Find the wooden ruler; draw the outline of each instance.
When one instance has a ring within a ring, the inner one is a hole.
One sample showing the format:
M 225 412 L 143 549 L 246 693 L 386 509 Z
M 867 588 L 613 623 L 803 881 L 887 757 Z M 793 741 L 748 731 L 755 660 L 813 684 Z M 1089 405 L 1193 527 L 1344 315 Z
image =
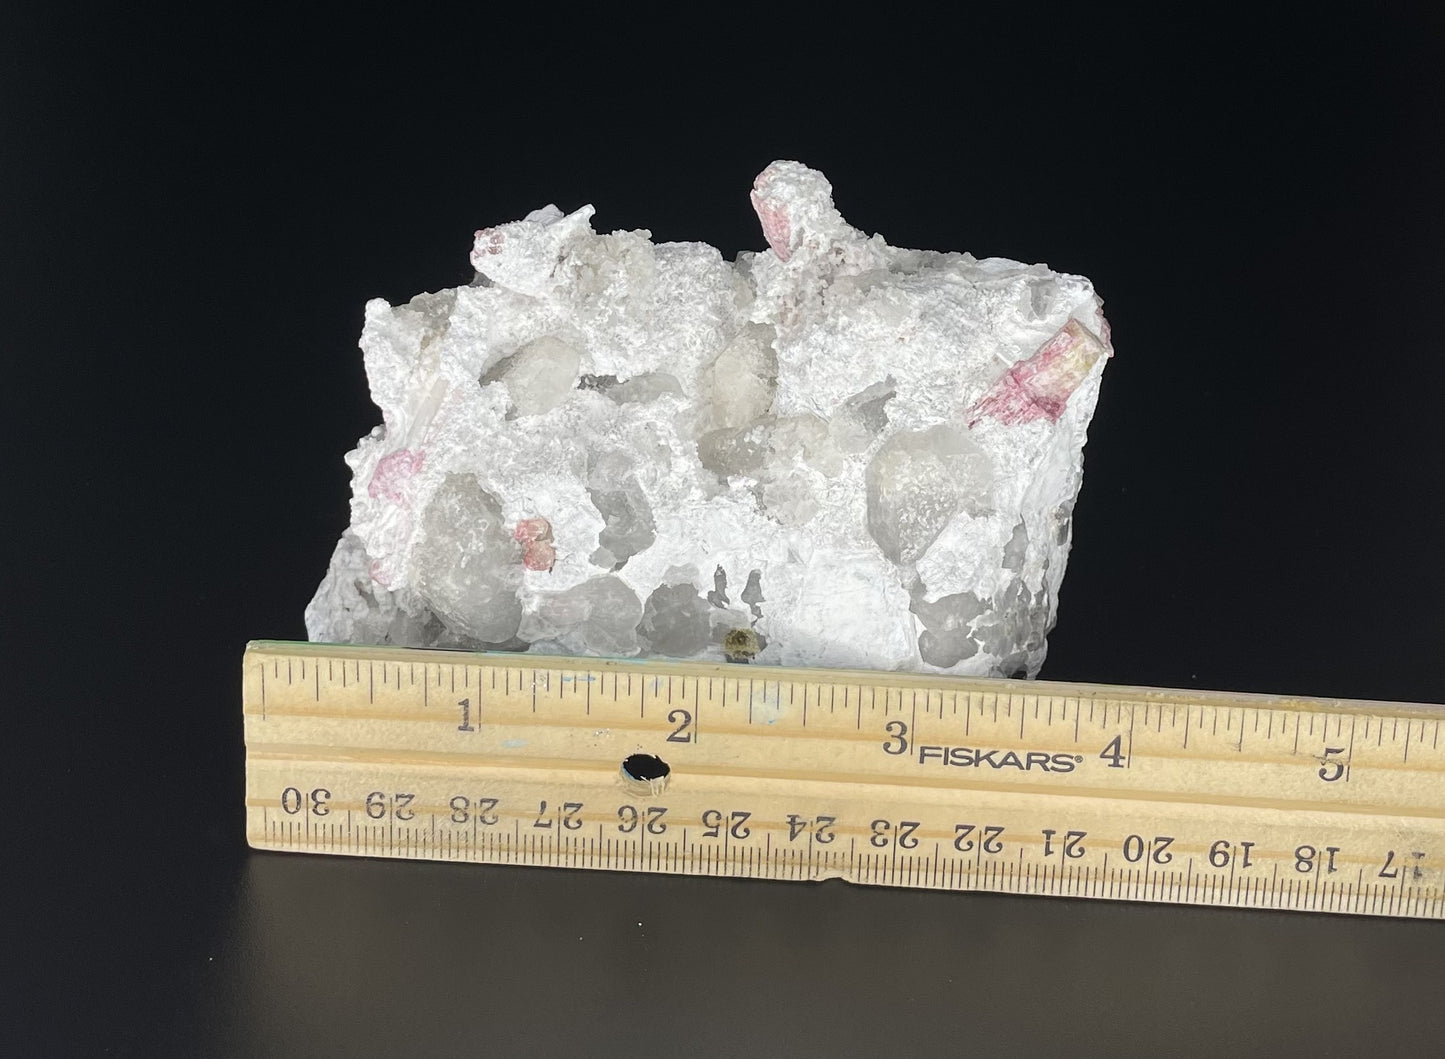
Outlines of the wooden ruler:
M 448 652 L 257 641 L 244 658 L 248 838 L 258 849 L 795 880 L 841 879 L 870 884 L 1445 919 L 1445 709 L 1433 706 L 904 674 Z

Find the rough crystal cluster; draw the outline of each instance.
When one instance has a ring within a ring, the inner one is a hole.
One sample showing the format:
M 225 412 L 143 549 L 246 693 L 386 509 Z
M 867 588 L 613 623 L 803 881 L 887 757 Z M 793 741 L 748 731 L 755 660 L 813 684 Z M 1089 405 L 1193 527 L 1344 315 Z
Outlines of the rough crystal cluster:
M 354 473 L 351 523 L 305 616 L 313 640 L 1034 676 L 1042 663 L 1069 549 L 1072 508 L 1081 482 L 1081 452 L 1111 344 L 1099 301 L 1087 279 L 1006 260 L 893 248 L 850 227 L 835 209 L 826 178 L 797 162 L 779 161 L 758 176 L 751 197 L 770 249 L 729 262 L 707 244 L 651 242 L 648 231 L 594 232 L 591 205 L 565 215 L 553 205 L 475 235 L 472 284 L 414 298 L 403 307 L 370 301 L 361 342 L 373 397 L 384 419 L 346 458 Z

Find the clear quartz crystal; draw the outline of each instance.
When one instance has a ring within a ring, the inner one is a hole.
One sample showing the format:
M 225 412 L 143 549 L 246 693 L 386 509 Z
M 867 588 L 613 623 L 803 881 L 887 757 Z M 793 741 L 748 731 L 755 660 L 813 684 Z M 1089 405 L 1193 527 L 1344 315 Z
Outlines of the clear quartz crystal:
M 648 500 L 632 471 L 631 461 L 623 454 L 615 451 L 594 454 L 589 457 L 587 484 L 589 498 L 606 523 L 598 535 L 598 548 L 589 559 L 598 568 L 617 570 L 624 566 L 631 557 L 651 546 L 656 537 L 654 521 Z
M 901 565 L 915 563 L 929 548 L 949 522 L 963 513 L 976 516 L 989 511 L 994 484 L 992 466 L 986 454 L 962 431 L 946 424 L 917 431 L 901 431 L 891 436 L 876 452 L 866 471 L 868 529 L 880 548 L 889 559 Z
M 523 609 L 517 595 L 522 578 L 513 543 L 502 522 L 502 509 L 496 498 L 484 490 L 474 475 L 447 474 L 422 516 L 421 535 L 413 559 L 418 591 L 427 599 L 429 609 L 459 634 L 487 644 L 509 641 L 516 633 Z
M 475 234 L 474 283 L 393 306 L 370 302 L 360 346 L 382 422 L 346 457 L 353 473 L 352 520 L 305 615 L 315 640 L 1011 675 L 1038 673 L 1064 572 L 1087 429 L 1111 346 L 1099 299 L 1086 279 L 1008 260 L 894 248 L 849 226 L 834 207 L 827 179 L 797 162 L 775 162 L 760 174 L 750 195 L 769 248 L 728 262 L 702 243 L 652 243 L 648 232 L 595 233 L 590 205 L 567 214 L 553 206 Z

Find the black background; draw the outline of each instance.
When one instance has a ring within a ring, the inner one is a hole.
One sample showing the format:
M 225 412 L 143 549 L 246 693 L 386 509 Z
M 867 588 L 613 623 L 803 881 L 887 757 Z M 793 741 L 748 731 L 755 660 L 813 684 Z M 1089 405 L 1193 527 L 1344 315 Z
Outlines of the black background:
M 1445 379 L 1442 31 L 1440 5 L 1377 8 L 1337 22 L 1316 9 L 1227 18 L 1172 5 L 1122 15 L 1077 4 L 1064 16 L 1032 4 L 938 14 L 885 5 L 855 20 L 818 7 L 811 27 L 774 9 L 691 9 L 622 24 L 551 11 L 527 21 L 354 6 L 331 22 L 91 4 L 84 15 L 8 10 L 0 47 L 0 301 L 3 311 L 4 755 L 0 1051 L 17 1055 L 804 1054 L 1389 1054 L 1403 1046 L 1438 1055 L 1445 1026 L 1438 924 L 897 891 L 250 854 L 243 841 L 239 657 L 248 638 L 302 638 L 302 613 L 347 517 L 346 450 L 376 422 L 356 345 L 364 302 L 465 283 L 472 231 L 544 204 L 596 204 L 599 229 L 634 228 L 738 251 L 763 245 L 745 192 L 773 157 L 798 158 L 826 172 L 846 218 L 896 244 L 1019 258 L 1090 276 L 1106 299 L 1116 347 L 1093 426 L 1070 566 L 1045 678 L 1445 701 L 1441 397 Z

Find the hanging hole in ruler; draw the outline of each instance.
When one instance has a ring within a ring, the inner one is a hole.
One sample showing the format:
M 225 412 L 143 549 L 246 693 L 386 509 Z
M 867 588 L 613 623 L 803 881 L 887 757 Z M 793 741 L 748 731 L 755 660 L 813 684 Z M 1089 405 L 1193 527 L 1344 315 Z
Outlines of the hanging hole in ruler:
M 664 789 L 671 770 L 665 761 L 653 754 L 637 753 L 626 757 L 621 764 L 621 776 L 628 786 L 639 793 L 658 794 Z

